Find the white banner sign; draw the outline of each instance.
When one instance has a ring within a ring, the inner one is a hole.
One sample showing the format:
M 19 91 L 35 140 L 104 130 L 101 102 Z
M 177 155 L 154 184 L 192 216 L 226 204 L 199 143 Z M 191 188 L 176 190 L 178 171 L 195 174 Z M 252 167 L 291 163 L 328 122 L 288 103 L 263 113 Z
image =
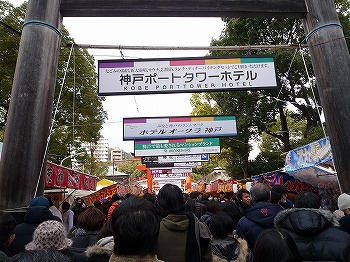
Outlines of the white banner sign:
M 184 179 L 185 178 L 190 174 L 186 173 L 178 173 L 176 174 L 153 174 L 152 177 L 155 178 L 167 178 L 171 179 L 178 178 Z
M 152 174 L 175 174 L 186 173 L 190 173 L 192 172 L 192 168 L 175 168 L 165 167 L 163 168 L 150 168 Z
M 198 155 L 187 155 L 169 156 L 159 156 L 158 158 L 158 162 L 160 163 L 164 163 L 183 162 L 188 162 L 195 161 L 208 162 L 209 160 L 209 154 L 202 154 Z
M 217 115 L 219 116 L 196 116 L 174 117 L 161 117 L 139 118 L 123 118 L 124 126 L 123 132 L 124 140 L 152 140 L 175 139 L 207 138 L 210 137 L 232 137 L 237 136 L 236 117 L 234 116 Z
M 220 138 L 204 138 L 202 139 L 190 139 L 185 142 L 180 142 L 162 143 L 162 141 L 153 140 L 151 141 L 134 141 L 134 152 L 135 156 L 162 156 L 177 155 L 181 155 L 190 154 L 188 155 L 199 154 L 220 153 Z
M 151 94 L 161 93 L 208 92 L 255 89 L 266 89 L 277 88 L 277 84 L 274 57 L 272 56 L 239 56 L 235 57 L 203 57 L 181 58 L 147 59 L 98 60 L 98 93 L 103 96 L 110 95 Z

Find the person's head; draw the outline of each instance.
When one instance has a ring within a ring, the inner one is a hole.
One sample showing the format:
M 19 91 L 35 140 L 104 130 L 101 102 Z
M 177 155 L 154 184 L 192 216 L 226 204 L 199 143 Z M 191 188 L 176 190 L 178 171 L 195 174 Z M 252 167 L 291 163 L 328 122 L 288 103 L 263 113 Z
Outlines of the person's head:
M 114 253 L 118 255 L 131 255 L 144 256 L 148 254 L 152 255 L 156 254 L 160 223 L 160 216 L 152 203 L 143 198 L 132 196 L 120 204 L 113 213 L 112 218 L 112 224 L 114 240 Z
M 296 195 L 294 202 L 294 206 L 297 208 L 313 208 L 317 209 L 321 207 L 321 198 L 317 195 L 315 193 L 306 191 L 303 191 Z
M 271 199 L 270 198 L 271 193 L 269 188 L 266 184 L 262 183 L 257 183 L 252 187 L 250 191 L 251 199 L 252 199 L 254 203 L 263 202 L 267 202 Z
M 70 205 L 68 201 L 67 203 L 66 201 L 62 203 L 61 206 L 63 211 L 69 210 L 70 209 Z
M 113 203 L 114 202 L 121 200 L 120 199 L 120 198 L 119 194 L 113 194 L 111 199 Z
M 272 204 L 273 202 L 274 204 L 276 200 L 272 200 L 272 196 L 274 196 L 275 199 L 277 199 L 279 200 L 275 203 L 281 202 L 283 203 L 286 202 L 287 198 L 287 188 L 285 186 L 278 184 L 277 184 L 273 186 L 271 190 L 271 200 Z
M 128 193 L 127 194 L 126 193 L 124 197 L 125 201 L 128 197 L 132 196 L 132 193 Z
M 338 206 L 339 210 L 343 211 L 346 214 L 350 214 L 350 195 L 349 195 L 345 193 L 341 194 L 338 198 Z
M 206 204 L 206 211 L 211 213 L 214 214 L 218 212 L 219 208 L 220 202 L 212 200 L 210 201 Z
M 16 226 L 16 222 L 14 218 L 13 218 L 11 214 L 3 211 L 0 211 L 0 246 L 3 248 L 0 248 L 1 250 L 5 247 L 10 245 L 14 239 L 15 237 L 14 230 Z
M 189 194 L 191 195 L 189 195 L 191 199 L 196 199 L 194 200 L 198 199 L 199 193 L 198 191 L 194 191 Z
M 176 212 L 184 210 L 184 200 L 183 195 L 181 190 L 178 186 L 170 184 L 165 184 L 159 191 L 157 200 L 157 204 L 160 206 L 163 212 L 168 213 Z
M 45 197 L 49 202 L 50 207 L 53 206 L 54 206 L 54 205 L 50 197 L 46 196 Z
M 196 201 L 194 199 L 188 198 L 190 199 L 187 199 L 184 205 L 184 208 L 185 212 L 195 213 L 196 211 L 195 212 L 195 207 Z
M 101 204 L 100 200 L 95 200 L 94 203 L 94 207 L 98 208 L 98 209 L 102 208 L 102 204 Z
M 202 202 L 209 201 L 209 199 L 210 195 L 206 194 L 203 194 L 201 200 Z
M 220 191 L 219 195 L 220 199 L 224 199 L 226 196 L 225 192 L 221 191 Z
M 105 214 L 100 210 L 94 207 L 89 207 L 84 210 L 78 217 L 78 227 L 84 229 L 88 231 L 96 231 L 101 229 L 103 225 L 106 218 Z
M 155 195 L 151 194 L 147 192 L 143 195 L 143 198 L 149 201 L 153 204 L 155 203 Z
M 251 199 L 250 192 L 248 190 L 244 189 L 240 189 L 237 193 L 237 197 L 238 201 L 243 202 L 245 204 L 249 205 L 251 203 Z
M 82 207 L 83 201 L 83 199 L 79 197 L 78 196 L 75 200 L 75 206 L 78 207 Z
M 232 219 L 227 213 L 223 212 L 219 212 L 215 214 L 214 214 L 209 221 L 209 228 L 212 234 L 215 239 L 224 239 L 229 236 L 232 236 L 232 234 L 234 230 L 234 224 Z
M 50 249 L 59 250 L 66 250 L 72 244 L 72 240 L 68 239 L 66 233 L 65 229 L 62 223 L 58 221 L 54 220 L 48 220 L 39 224 L 35 230 L 33 234 L 33 240 L 26 245 L 25 248 L 27 250 Z
M 30 203 L 29 206 L 30 207 L 39 206 L 50 207 L 50 203 L 48 199 L 46 197 L 42 196 L 38 196 L 38 197 L 33 198 Z
M 264 230 L 260 233 L 256 241 L 253 252 L 254 256 L 253 262 L 302 262 L 299 252 L 295 243 L 293 239 L 286 230 L 282 229 L 277 229 L 273 228 Z
M 232 220 L 234 228 L 236 228 L 238 222 L 241 217 L 243 216 L 239 209 L 239 208 L 234 202 L 230 201 L 226 201 L 226 202 L 220 204 L 219 209 L 219 211 L 224 212 L 230 216 Z

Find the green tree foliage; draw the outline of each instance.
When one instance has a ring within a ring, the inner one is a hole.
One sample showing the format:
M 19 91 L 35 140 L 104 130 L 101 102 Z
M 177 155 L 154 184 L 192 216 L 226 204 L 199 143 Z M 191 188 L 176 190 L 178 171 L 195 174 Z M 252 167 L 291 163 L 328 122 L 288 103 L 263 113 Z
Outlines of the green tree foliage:
M 104 122 L 107 118 L 107 113 L 103 109 L 102 101 L 105 99 L 97 96 L 97 76 L 95 68 L 94 59 L 86 50 L 79 49 L 61 48 L 59 58 L 54 105 L 54 112 L 57 105 L 58 109 L 54 122 L 52 133 L 50 138 L 48 160 L 53 162 L 58 163 L 65 157 L 81 147 L 81 143 L 97 143 L 100 137 L 100 131 Z M 26 3 L 16 8 L 11 5 L 8 1 L 0 1 L 0 32 L 1 36 L 0 47 L 0 125 L 3 134 L 6 123 L 12 86 L 20 40 L 21 25 L 23 24 L 26 10 Z M 69 33 L 63 27 L 62 31 L 65 41 L 60 44 L 64 46 L 68 43 L 74 43 L 73 39 L 69 37 Z M 66 77 L 64 76 L 68 63 L 68 67 Z M 61 91 L 62 83 L 64 82 L 62 92 Z M 90 162 L 94 162 L 94 158 Z M 1 141 L 3 136 L 0 136 Z
M 345 39 L 347 43 L 348 48 L 350 48 L 350 38 L 348 37 L 350 34 L 350 1 L 346 0 L 335 0 L 336 10 L 337 8 L 338 15 L 340 22 L 341 26 L 342 24 L 344 35 L 345 35 Z
M 106 162 L 100 162 L 96 160 L 96 158 L 90 156 L 90 155 L 86 155 L 80 159 L 79 163 L 82 163 L 82 167 L 81 168 L 82 172 L 101 178 L 105 178 L 108 173 L 108 163 Z
M 3 139 L 4 129 L 7 119 L 7 115 L 9 107 L 11 91 L 12 87 L 12 83 L 15 71 L 16 61 L 19 47 L 20 35 L 20 29 L 23 22 L 23 18 L 25 14 L 25 7 L 15 8 L 7 1 L 0 1 L 0 33 L 1 37 L 0 44 L 0 110 L 0 136 L 1 142 Z
M 230 152 L 227 156 L 229 165 L 225 167 L 230 175 L 236 178 L 247 177 L 252 175 L 274 170 L 283 167 L 284 159 L 284 153 L 292 149 L 323 137 L 324 133 L 321 127 L 320 114 L 320 103 L 308 51 L 306 48 L 294 49 L 269 49 L 234 51 L 212 51 L 211 55 L 217 56 L 238 55 L 260 55 L 269 54 L 275 56 L 278 87 L 278 90 L 263 90 L 228 92 L 217 92 L 192 96 L 191 104 L 194 109 L 192 113 L 198 115 L 205 113 L 230 114 L 237 116 L 237 124 L 238 134 L 237 138 L 229 138 L 221 139 L 222 148 L 226 148 Z M 211 45 L 226 46 L 270 45 L 305 44 L 302 40 L 305 36 L 301 20 L 289 19 L 236 19 L 224 18 L 225 27 L 218 39 L 213 39 Z M 336 2 L 340 20 L 344 28 L 345 36 L 349 29 L 349 1 L 340 0 Z M 262 149 L 255 161 L 248 161 L 253 141 L 257 142 L 262 141 Z M 294 136 L 293 132 L 299 134 Z
M 143 171 L 135 169 L 137 165 L 141 165 L 141 161 L 131 160 L 129 160 L 123 163 L 117 164 L 117 167 L 118 171 L 131 175 L 132 178 L 143 176 L 146 174 Z

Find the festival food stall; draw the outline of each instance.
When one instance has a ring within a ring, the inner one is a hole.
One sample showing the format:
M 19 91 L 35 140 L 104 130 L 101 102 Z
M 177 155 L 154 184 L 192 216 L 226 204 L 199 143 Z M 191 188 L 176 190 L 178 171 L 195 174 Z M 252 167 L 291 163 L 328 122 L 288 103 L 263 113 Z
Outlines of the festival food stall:
M 271 189 L 275 184 L 284 185 L 288 191 L 288 195 L 290 199 L 294 199 L 295 196 L 302 191 L 305 191 L 317 193 L 319 192 L 319 188 L 318 187 L 299 180 L 285 172 L 278 171 L 275 171 L 271 172 L 262 174 L 252 177 L 253 181 L 253 184 L 259 183 L 263 183 L 267 184 Z
M 139 195 L 143 193 L 143 188 L 135 184 L 133 185 L 124 185 L 120 183 L 117 183 L 103 188 L 91 194 L 84 197 L 83 198 L 88 206 L 91 206 L 96 200 L 103 201 L 103 199 L 107 199 L 111 198 L 113 194 L 119 194 L 120 196 L 124 196 L 129 193 L 133 194 L 134 195 Z
M 310 184 L 314 186 L 318 187 L 318 193 L 322 198 L 323 202 L 323 206 L 331 210 L 336 208 L 337 199 L 340 193 L 339 185 L 333 161 L 333 157 L 329 137 L 324 138 L 301 147 L 289 151 L 286 156 L 285 167 L 285 172 L 286 172 L 295 178 Z
M 74 170 L 64 167 L 47 161 L 46 169 L 45 182 L 45 189 L 44 194 L 50 197 L 55 204 L 60 203 L 66 199 L 72 192 L 82 191 L 87 192 L 96 190 L 97 181 L 97 177 L 93 176 Z M 68 191 L 70 188 L 71 192 Z

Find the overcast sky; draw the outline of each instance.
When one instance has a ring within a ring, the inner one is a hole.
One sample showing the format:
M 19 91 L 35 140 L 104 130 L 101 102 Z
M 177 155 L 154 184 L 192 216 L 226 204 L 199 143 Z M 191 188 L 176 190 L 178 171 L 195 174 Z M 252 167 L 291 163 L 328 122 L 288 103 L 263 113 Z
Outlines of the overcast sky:
M 64 18 L 63 23 L 78 44 L 87 44 L 122 45 L 137 46 L 209 46 L 212 38 L 218 38 L 224 26 L 223 22 L 218 18 Z M 192 109 L 189 102 L 191 94 L 185 94 L 134 95 L 120 96 L 109 96 L 104 103 L 104 107 L 107 111 L 109 116 L 108 122 L 104 125 L 103 136 L 109 139 L 110 147 L 119 147 L 129 152 L 133 151 L 133 141 L 122 141 L 123 129 L 122 123 L 123 117 L 179 116 L 184 116 L 189 115 Z M 120 50 L 89 50 L 90 53 L 94 55 L 96 60 L 103 59 L 121 59 L 121 53 L 125 59 L 132 58 L 159 58 L 204 56 L 209 52 L 205 51 L 150 51 Z
M 63 19 L 63 23 L 77 44 L 123 45 L 134 46 L 209 46 L 212 38 L 218 38 L 224 27 L 224 23 L 218 18 L 98 18 L 74 18 L 68 17 Z M 102 135 L 109 140 L 110 147 L 118 147 L 128 152 L 133 152 L 133 141 L 123 141 L 123 128 L 122 123 L 123 117 L 179 116 L 188 116 L 192 109 L 189 102 L 191 94 L 186 94 L 133 95 L 121 96 L 109 96 L 104 103 L 105 110 L 107 110 L 109 118 L 103 128 Z M 104 50 L 88 49 L 89 53 L 95 57 L 95 60 L 118 59 L 122 59 L 121 54 L 125 59 L 134 58 L 157 58 L 190 57 L 204 56 L 209 52 L 204 50 L 194 51 L 153 51 L 145 50 L 141 51 L 131 50 Z M 22 0 L 10 0 L 10 2 L 16 6 L 25 1 Z

